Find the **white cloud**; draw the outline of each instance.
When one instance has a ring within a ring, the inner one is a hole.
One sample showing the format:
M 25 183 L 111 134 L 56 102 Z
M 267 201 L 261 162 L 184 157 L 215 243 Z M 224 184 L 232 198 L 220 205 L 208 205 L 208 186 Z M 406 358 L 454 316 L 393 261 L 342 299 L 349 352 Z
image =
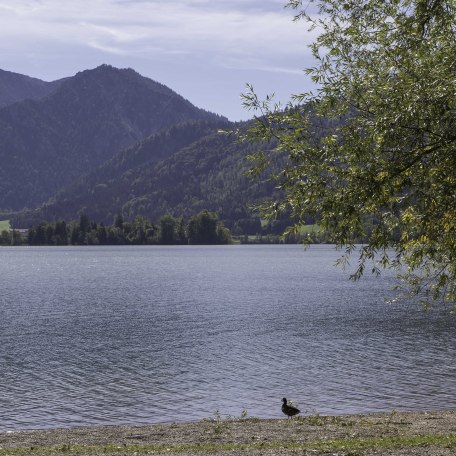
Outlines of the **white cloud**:
M 176 1 L 128 0 L 80 0 L 76 2 L 65 2 L 58 0 L 27 1 L 23 0 L 8 1 L 4 0 L 0 6 L 14 12 L 13 17 L 0 19 L 0 36 L 4 44 L 18 40 L 22 42 L 40 40 L 50 43 L 73 43 L 120 53 L 165 51 L 216 55 L 221 53 L 238 56 L 247 55 L 267 58 L 276 54 L 302 56 L 305 52 L 306 35 L 302 26 L 292 23 L 289 14 L 284 14 L 280 6 L 281 1 L 248 1 L 184 0 Z
M 194 86 L 202 85 L 207 74 L 217 77 L 228 70 L 231 78 L 239 77 L 238 87 L 242 90 L 246 81 L 255 82 L 249 75 L 282 75 L 284 84 L 288 83 L 287 77 L 297 78 L 310 63 L 308 46 L 314 37 L 307 30 L 305 24 L 292 22 L 293 12 L 283 8 L 285 0 L 29 0 L 0 0 L 0 51 L 10 70 L 21 72 L 46 79 L 51 79 L 64 76 L 62 68 L 73 68 L 77 71 L 93 66 L 93 62 L 101 63 L 105 62 L 127 67 L 145 66 L 146 60 L 156 69 L 160 65 L 159 76 L 165 84 L 170 80 L 179 82 L 179 75 L 183 81 L 187 74 L 195 75 L 202 71 L 201 80 L 195 81 Z M 34 66 L 33 71 L 23 71 L 27 64 Z M 171 73 L 169 79 L 163 67 L 169 67 Z M 40 67 L 47 75 L 40 73 Z

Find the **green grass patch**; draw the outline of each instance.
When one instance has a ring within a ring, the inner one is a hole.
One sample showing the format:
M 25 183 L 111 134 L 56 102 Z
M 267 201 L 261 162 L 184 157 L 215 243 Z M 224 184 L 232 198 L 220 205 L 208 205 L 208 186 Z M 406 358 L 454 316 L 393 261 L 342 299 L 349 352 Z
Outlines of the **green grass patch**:
M 193 452 L 210 454 L 222 451 L 243 451 L 248 452 L 254 450 L 314 450 L 323 452 L 340 451 L 347 455 L 370 449 L 380 450 L 402 449 L 422 447 L 456 448 L 456 433 L 446 435 L 408 436 L 373 437 L 367 438 L 356 437 L 329 441 L 293 442 L 280 441 L 276 442 L 233 443 L 218 443 L 170 444 L 128 445 L 64 445 L 44 447 L 14 448 L 6 448 L 0 449 L 0 456 L 34 456 L 85 455 L 89 454 L 98 455 L 113 455 L 120 454 L 124 455 L 145 454 L 156 452 L 162 452 L 168 454 L 176 453 Z
M 5 231 L 7 231 L 11 228 L 10 221 L 8 220 L 2 220 L 4 221 L 0 221 L 0 232 L 7 230 Z

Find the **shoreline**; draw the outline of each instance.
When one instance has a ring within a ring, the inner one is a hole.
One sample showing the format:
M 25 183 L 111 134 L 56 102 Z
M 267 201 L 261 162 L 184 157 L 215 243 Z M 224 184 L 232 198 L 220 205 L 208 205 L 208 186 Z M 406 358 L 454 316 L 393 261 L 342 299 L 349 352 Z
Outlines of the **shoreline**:
M 0 432 L 0 456 L 19 455 L 79 455 L 83 456 L 100 455 L 165 454 L 195 455 L 199 454 L 238 455 L 256 454 L 275 455 L 301 454 L 324 455 L 404 455 L 408 454 L 438 456 L 456 454 L 456 410 L 445 411 L 376 413 L 359 415 L 327 416 L 314 415 L 285 419 L 236 418 L 230 419 L 208 419 L 192 422 L 143 425 L 118 425 L 32 430 L 21 430 Z

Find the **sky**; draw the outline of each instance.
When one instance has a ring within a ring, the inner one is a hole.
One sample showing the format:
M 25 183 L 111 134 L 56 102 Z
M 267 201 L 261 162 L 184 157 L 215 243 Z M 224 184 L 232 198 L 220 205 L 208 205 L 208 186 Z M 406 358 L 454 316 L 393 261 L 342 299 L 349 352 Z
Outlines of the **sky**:
M 120 68 L 132 68 L 141 74 L 166 85 L 199 107 L 225 116 L 232 120 L 242 120 L 250 118 L 254 115 L 242 107 L 241 93 L 245 92 L 247 83 L 251 83 L 260 97 L 275 93 L 275 100 L 285 103 L 291 95 L 307 91 L 313 86 L 303 70 L 311 66 L 313 62 L 308 46 L 315 38 L 304 22 L 293 22 L 293 11 L 284 7 L 286 0 L 0 0 L 0 68 L 49 81 L 72 75 L 105 63 Z

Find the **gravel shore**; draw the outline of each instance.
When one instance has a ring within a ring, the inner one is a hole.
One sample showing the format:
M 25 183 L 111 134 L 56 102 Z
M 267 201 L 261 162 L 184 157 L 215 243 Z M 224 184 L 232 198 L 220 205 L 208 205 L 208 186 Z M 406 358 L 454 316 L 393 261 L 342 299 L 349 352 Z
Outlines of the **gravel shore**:
M 456 454 L 456 411 L 437 412 L 393 412 L 389 414 L 356 415 L 336 417 L 320 416 L 316 415 L 291 419 L 219 419 L 185 423 L 132 426 L 84 427 L 78 428 L 6 432 L 0 433 L 0 456 L 13 455 L 67 455 L 76 454 L 85 456 L 100 455 L 169 454 L 192 455 L 210 454 L 225 455 L 329 455 L 346 456 L 369 455 L 410 455 L 443 456 Z

